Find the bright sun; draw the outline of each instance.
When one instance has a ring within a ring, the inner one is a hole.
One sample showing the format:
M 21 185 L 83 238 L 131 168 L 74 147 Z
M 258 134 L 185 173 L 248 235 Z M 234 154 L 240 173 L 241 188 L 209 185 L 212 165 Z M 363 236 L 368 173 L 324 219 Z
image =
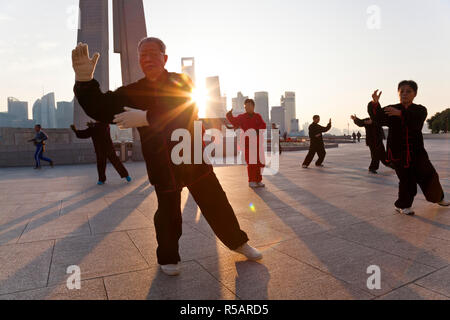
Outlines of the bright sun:
M 197 87 L 195 87 L 192 92 L 192 100 L 196 103 L 199 110 L 199 118 L 205 118 L 206 116 L 206 110 L 207 104 L 208 94 L 205 88 Z

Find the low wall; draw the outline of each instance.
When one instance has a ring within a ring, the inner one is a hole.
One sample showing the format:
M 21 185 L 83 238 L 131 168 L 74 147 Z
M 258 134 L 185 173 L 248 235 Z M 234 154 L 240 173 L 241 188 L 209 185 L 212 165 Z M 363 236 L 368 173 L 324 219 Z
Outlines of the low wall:
M 91 139 L 81 140 L 76 138 L 75 134 L 69 129 L 48 129 L 43 131 L 49 136 L 44 155 L 54 161 L 55 165 L 68 164 L 95 163 L 96 159 L 94 148 Z M 35 147 L 33 143 L 27 141 L 34 138 L 35 134 L 34 129 L 12 128 L 0 128 L 0 167 L 34 166 L 34 159 Z

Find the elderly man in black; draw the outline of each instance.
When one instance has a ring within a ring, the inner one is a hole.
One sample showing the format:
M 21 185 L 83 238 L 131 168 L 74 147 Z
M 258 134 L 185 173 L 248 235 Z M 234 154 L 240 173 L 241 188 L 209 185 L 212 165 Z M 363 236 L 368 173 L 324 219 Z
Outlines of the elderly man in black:
M 302 165 L 303 168 L 307 168 L 313 159 L 316 152 L 318 155 L 318 159 L 315 164 L 318 167 L 323 167 L 322 163 L 323 163 L 326 153 L 322 136 L 322 133 L 329 131 L 331 128 L 331 118 L 329 121 L 328 125 L 325 127 L 319 125 L 320 120 L 320 116 L 314 115 L 313 119 L 313 123 L 309 126 L 309 130 L 310 144 L 309 151 Z
M 92 138 L 96 155 L 98 176 L 98 185 L 103 185 L 106 180 L 106 172 L 107 160 L 109 160 L 121 177 L 125 179 L 129 182 L 132 180 L 128 172 L 116 154 L 114 148 L 110 133 L 110 129 L 109 124 L 97 121 L 87 123 L 88 128 L 84 130 L 79 130 L 73 125 L 69 126 L 71 127 L 78 139 L 87 139 Z
M 388 126 L 389 130 L 387 142 L 387 161 L 394 165 L 399 181 L 399 188 L 398 199 L 395 203 L 395 207 L 396 211 L 409 215 L 413 215 L 412 203 L 417 192 L 417 184 L 420 186 L 427 200 L 433 203 L 437 203 L 442 206 L 449 206 L 450 203 L 444 199 L 444 193 L 437 173 L 430 161 L 427 153 L 424 147 L 424 143 L 422 133 L 422 128 L 427 115 L 427 110 L 424 106 L 412 103 L 417 95 L 418 85 L 413 81 L 401 81 L 398 86 L 398 92 L 400 100 L 399 104 L 391 105 L 382 109 L 379 102 L 382 92 L 378 93 L 378 89 L 373 93 L 372 100 L 368 105 L 368 112 L 372 120 L 381 126 Z
M 211 166 L 202 159 L 198 164 L 192 151 L 189 160 L 177 163 L 171 159 L 172 150 L 178 143 L 171 140 L 174 130 L 183 129 L 190 133 L 191 147 L 197 144 L 196 134 L 203 134 L 196 131 L 194 122 L 198 119 L 198 110 L 192 99 L 192 83 L 187 76 L 169 72 L 164 68 L 168 58 L 165 52 L 167 46 L 158 38 L 145 38 L 138 44 L 138 50 L 140 65 L 145 77 L 134 83 L 119 88 L 113 92 L 102 93 L 99 88 L 99 84 L 93 77 L 95 67 L 100 55 L 97 53 L 90 59 L 87 45 L 80 43 L 72 53 L 73 65 L 76 75 L 75 94 L 80 104 L 88 115 L 97 120 L 108 123 L 114 122 L 124 128 L 137 127 L 140 135 L 143 155 L 146 162 L 149 180 L 154 185 L 158 201 L 158 207 L 154 220 L 158 245 L 157 256 L 162 271 L 169 275 L 178 275 L 180 271 L 179 261 L 178 242 L 182 234 L 181 194 L 182 188 L 187 187 L 198 205 L 202 213 L 217 236 L 228 248 L 244 255 L 249 259 L 257 260 L 262 258 L 262 254 L 248 244 L 247 234 L 241 230 L 234 212 Z
M 386 162 L 386 151 L 383 142 L 385 138 L 384 132 L 381 126 L 376 125 L 370 118 L 360 119 L 354 115 L 352 115 L 351 118 L 358 127 L 364 127 L 366 132 L 366 145 L 370 148 L 371 156 L 371 162 L 369 168 L 369 172 L 376 174 L 379 167 L 381 161 L 384 165 L 392 168 L 391 164 Z

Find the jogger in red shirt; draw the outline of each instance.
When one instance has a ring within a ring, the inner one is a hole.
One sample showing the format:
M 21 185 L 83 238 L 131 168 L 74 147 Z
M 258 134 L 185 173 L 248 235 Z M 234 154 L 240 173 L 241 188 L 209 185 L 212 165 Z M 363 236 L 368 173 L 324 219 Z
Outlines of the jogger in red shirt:
M 254 112 L 255 107 L 255 103 L 253 99 L 247 99 L 244 104 L 246 112 L 236 117 L 232 116 L 232 110 L 226 115 L 231 124 L 236 128 L 241 128 L 245 132 L 251 129 L 255 130 L 257 134 L 256 141 L 257 160 L 256 163 L 252 163 L 250 153 L 250 143 L 246 140 L 252 140 L 245 136 L 245 158 L 247 165 L 249 180 L 249 186 L 253 188 L 262 187 L 266 186 L 262 182 L 261 170 L 264 166 L 263 153 L 262 151 L 260 155 L 259 134 L 259 129 L 266 129 L 266 124 L 260 114 Z

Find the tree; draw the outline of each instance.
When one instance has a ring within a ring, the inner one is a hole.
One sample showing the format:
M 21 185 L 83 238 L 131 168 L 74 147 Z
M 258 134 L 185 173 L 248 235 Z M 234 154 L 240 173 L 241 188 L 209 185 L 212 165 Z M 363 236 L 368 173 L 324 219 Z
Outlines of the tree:
M 432 132 L 436 134 L 442 132 L 446 133 L 449 132 L 450 126 L 450 107 L 445 110 L 437 113 L 429 119 L 427 121 L 428 127 Z

